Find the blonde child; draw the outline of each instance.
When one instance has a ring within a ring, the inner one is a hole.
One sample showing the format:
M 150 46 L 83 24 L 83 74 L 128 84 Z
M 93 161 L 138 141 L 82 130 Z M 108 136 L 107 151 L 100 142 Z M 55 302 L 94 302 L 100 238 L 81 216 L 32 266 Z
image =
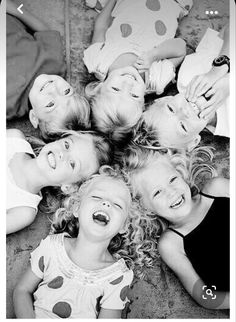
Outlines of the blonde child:
M 146 85 L 143 84 L 143 92 L 146 86 L 148 92 L 153 91 L 159 94 L 163 92 L 166 86 L 175 76 L 175 67 L 179 65 L 185 56 L 185 43 L 182 39 L 174 38 L 178 25 L 178 20 L 187 14 L 192 5 L 192 0 L 181 1 L 167 0 L 153 1 L 137 0 L 139 1 L 125 0 L 110 0 L 96 19 L 91 46 L 84 53 L 84 61 L 90 73 L 94 73 L 97 79 L 101 81 L 100 88 L 102 88 L 104 81 L 108 80 L 114 71 L 121 68 L 129 66 L 133 66 L 144 79 Z M 106 105 L 115 104 L 115 111 L 110 122 L 114 124 L 113 120 L 122 119 L 119 123 L 122 128 L 125 119 L 128 125 L 130 121 L 130 114 L 136 115 L 134 106 L 132 112 L 125 113 L 127 109 L 131 109 L 127 101 L 132 91 L 133 86 L 122 93 L 122 98 L 124 102 L 117 100 L 117 92 L 123 91 L 120 84 L 108 95 L 98 90 L 91 90 L 91 84 L 87 90 L 90 96 L 95 97 L 92 102 L 92 112 L 99 110 L 102 115 L 107 113 L 108 107 L 103 111 L 104 102 L 107 101 Z M 138 78 L 137 73 L 127 71 L 126 74 L 131 78 Z M 122 75 L 117 76 L 122 84 Z M 96 114 L 93 119 L 97 122 Z M 121 105 L 125 106 L 121 112 Z
M 163 97 L 154 101 L 143 114 L 136 134 L 137 138 L 136 141 L 146 145 L 152 146 L 154 144 L 167 147 L 182 148 L 190 150 L 197 146 L 201 139 L 200 133 L 205 127 L 215 135 L 229 137 L 229 71 L 230 61 L 227 56 L 229 53 L 229 35 L 228 24 L 219 32 L 211 29 L 207 29 L 206 33 L 196 49 L 195 53 L 186 56 L 180 68 L 178 75 L 177 86 L 179 94 L 172 96 Z
M 65 203 L 64 207 L 57 210 L 52 225 L 53 234 L 44 239 L 31 255 L 31 265 L 19 282 L 14 292 L 14 304 L 16 316 L 20 318 L 120 318 L 122 310 L 128 301 L 127 295 L 133 278 L 133 271 L 126 266 L 133 267 L 136 261 L 139 266 L 145 262 L 145 257 L 151 257 L 144 252 L 148 250 L 148 245 L 153 247 L 154 243 L 145 239 L 144 231 L 139 224 L 142 216 L 132 212 L 130 191 L 122 179 L 103 169 L 100 174 L 92 177 L 82 185 L 77 193 L 71 195 Z M 31 298 L 34 292 L 34 304 Z
M 195 182 L 200 174 L 206 172 L 211 175 L 215 175 L 214 169 L 206 163 L 206 155 L 212 157 L 206 149 L 196 149 L 189 158 L 182 154 L 167 155 L 151 150 L 133 146 L 128 150 L 123 162 L 131 184 L 134 196 L 140 199 L 143 205 L 168 223 L 166 228 L 159 241 L 159 251 L 162 258 L 178 277 L 187 291 L 199 305 L 211 309 L 224 309 L 229 308 L 229 181 L 224 178 L 216 177 L 206 181 L 200 192 L 196 193 L 196 187 Z
M 65 75 L 65 65 L 63 53 L 63 47 L 61 37 L 58 31 L 52 30 L 43 22 L 36 17 L 29 13 L 25 7 L 22 15 L 17 9 L 18 6 L 16 2 L 9 0 L 7 2 L 7 108 L 6 112 L 7 120 L 11 120 L 29 114 L 30 121 L 35 128 L 39 127 L 41 134 L 44 139 L 48 139 L 51 132 L 62 129 L 82 130 L 90 128 L 90 108 L 88 103 L 84 97 L 80 95 L 72 88 L 70 84 L 63 79 Z
M 29 112 L 29 119 L 34 128 L 39 128 L 41 135 L 44 140 L 49 140 L 53 133 L 62 130 L 86 130 L 90 128 L 90 108 L 89 104 L 85 98 L 77 93 L 70 84 L 61 77 L 57 75 L 40 74 L 34 81 L 29 93 L 29 101 L 32 108 Z
M 7 209 L 6 230 L 7 234 L 15 232 L 27 226 L 32 223 L 37 213 L 37 207 L 42 198 L 40 191 L 45 187 L 53 186 L 60 188 L 65 194 L 76 188 L 76 183 L 81 182 L 98 171 L 99 166 L 109 162 L 111 150 L 106 140 L 101 136 L 91 133 L 69 131 L 64 133 L 59 140 L 44 145 L 36 157 L 32 148 L 21 131 L 15 129 L 7 130 Z

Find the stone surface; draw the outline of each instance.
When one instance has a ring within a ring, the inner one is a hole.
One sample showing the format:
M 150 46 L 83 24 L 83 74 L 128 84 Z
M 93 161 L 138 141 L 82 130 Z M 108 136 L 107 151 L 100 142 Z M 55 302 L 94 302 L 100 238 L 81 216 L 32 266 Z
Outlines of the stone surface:
M 152 269 L 148 270 L 144 280 L 135 280 L 130 293 L 131 304 L 124 310 L 123 317 L 132 318 L 200 318 L 229 318 L 229 311 L 209 310 L 199 307 L 189 296 L 173 273 L 159 260 Z M 28 264 L 30 253 L 48 233 L 50 224 L 48 216 L 39 212 L 33 224 L 21 231 L 7 236 L 7 318 L 14 318 L 14 313 L 12 299 L 12 292 L 19 278 Z M 94 20 L 97 14 L 94 10 L 85 7 L 84 0 L 69 0 L 70 48 L 71 73 L 68 77 L 73 85 L 82 91 L 84 85 L 93 77 L 88 75 L 85 67 L 82 62 L 83 50 L 88 47 L 91 40 Z M 184 38 L 188 45 L 188 54 L 193 51 L 204 33 L 207 27 L 213 27 L 219 31 L 228 20 L 229 14 L 228 0 L 193 0 L 194 5 L 189 15 L 182 20 L 177 34 Z M 44 20 L 54 29 L 59 30 L 64 37 L 64 0 L 24 0 L 24 6 L 36 15 Z M 219 173 L 225 177 L 229 177 L 229 143 L 227 139 L 213 136 L 208 134 L 203 134 L 203 144 L 215 146 L 215 164 Z M 36 135 L 27 118 L 7 123 L 8 128 L 20 128 L 24 133 Z M 211 18 L 206 17 L 205 11 L 210 9 L 218 10 L 219 15 Z M 170 94 L 176 90 L 171 88 L 166 94 Z

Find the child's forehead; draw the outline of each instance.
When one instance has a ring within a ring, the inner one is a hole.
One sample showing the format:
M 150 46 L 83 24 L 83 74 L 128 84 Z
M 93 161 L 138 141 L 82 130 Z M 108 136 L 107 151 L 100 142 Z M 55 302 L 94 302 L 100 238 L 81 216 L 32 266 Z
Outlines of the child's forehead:
M 92 179 L 88 188 L 91 192 L 92 190 L 109 191 L 110 193 L 112 185 L 114 188 L 116 185 L 116 189 L 120 188 L 120 189 L 125 191 L 128 190 L 124 182 L 115 178 L 106 176 L 101 176 L 103 177 L 96 177 Z M 115 194 L 115 189 L 114 192 Z

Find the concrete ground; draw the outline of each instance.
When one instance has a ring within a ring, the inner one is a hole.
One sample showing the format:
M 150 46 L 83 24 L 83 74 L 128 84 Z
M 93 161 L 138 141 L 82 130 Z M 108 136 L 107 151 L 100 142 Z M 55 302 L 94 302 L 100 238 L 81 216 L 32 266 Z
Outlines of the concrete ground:
M 229 310 L 209 310 L 199 307 L 190 297 L 183 288 L 178 280 L 174 275 L 160 259 L 151 270 L 149 269 L 144 280 L 135 280 L 130 296 L 131 300 L 130 306 L 125 311 L 122 317 L 133 318 L 179 318 L 229 318 Z M 39 212 L 34 223 L 23 230 L 11 235 L 7 236 L 7 313 L 7 318 L 15 318 L 12 301 L 12 292 L 18 280 L 28 263 L 30 252 L 38 245 L 39 241 L 48 234 L 50 224 L 47 215 Z M 82 54 L 84 49 L 89 45 L 92 32 L 94 19 L 97 13 L 90 9 L 86 8 L 83 0 L 69 0 L 69 10 L 71 43 L 70 48 L 71 70 L 71 82 L 73 86 L 82 86 L 88 82 L 88 75 L 82 61 Z M 228 0 L 194 0 L 194 5 L 190 14 L 180 23 L 179 34 L 187 41 L 189 53 L 193 51 L 201 38 L 207 27 L 212 27 L 218 30 L 228 21 L 229 15 L 229 4 Z M 59 30 L 64 38 L 64 0 L 26 0 L 22 1 L 16 0 L 19 4 L 24 3 L 25 8 L 44 20 L 54 29 Z M 220 174 L 228 178 L 229 172 L 229 143 L 227 139 L 218 137 L 213 138 L 213 135 L 205 135 L 203 140 L 204 144 L 215 145 L 216 151 L 215 164 Z M 6 124 L 10 128 L 18 128 L 27 134 L 35 134 L 26 118 Z M 219 14 L 215 15 L 210 18 L 205 14 L 205 10 L 217 10 Z

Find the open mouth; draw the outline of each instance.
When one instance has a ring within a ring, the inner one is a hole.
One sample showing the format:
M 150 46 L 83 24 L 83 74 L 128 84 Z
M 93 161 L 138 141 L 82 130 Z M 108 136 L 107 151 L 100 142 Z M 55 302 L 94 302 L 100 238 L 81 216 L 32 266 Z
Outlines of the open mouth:
M 181 195 L 170 207 L 170 208 L 175 209 L 179 208 L 184 202 L 185 200 L 183 195 Z
M 41 87 L 40 92 L 42 92 L 49 84 L 53 82 L 51 79 L 50 81 L 48 81 Z
M 93 221 L 98 224 L 102 226 L 106 226 L 109 223 L 110 219 L 109 215 L 106 212 L 102 211 L 95 211 L 97 212 L 93 213 Z
M 48 163 L 51 168 L 54 169 L 56 168 L 56 159 L 54 153 L 50 151 L 47 155 Z

